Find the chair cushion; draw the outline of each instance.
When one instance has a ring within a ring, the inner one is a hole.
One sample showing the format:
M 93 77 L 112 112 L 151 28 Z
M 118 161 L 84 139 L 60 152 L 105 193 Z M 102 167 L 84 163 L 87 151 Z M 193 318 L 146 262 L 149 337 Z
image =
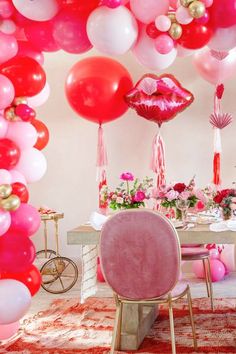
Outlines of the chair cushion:
M 205 249 L 207 248 L 199 247 L 191 247 L 193 248 L 188 247 L 184 248 L 185 247 L 181 247 L 181 252 L 182 260 L 186 259 L 190 260 L 191 259 L 195 259 L 207 257 L 209 256 L 209 250 Z
M 171 291 L 171 296 L 174 297 L 178 297 L 179 295 L 185 291 L 188 285 L 188 283 L 184 281 L 179 281 L 176 285 Z M 166 295 L 160 298 L 161 299 L 165 299 L 169 296 L 168 295 L 167 293 Z

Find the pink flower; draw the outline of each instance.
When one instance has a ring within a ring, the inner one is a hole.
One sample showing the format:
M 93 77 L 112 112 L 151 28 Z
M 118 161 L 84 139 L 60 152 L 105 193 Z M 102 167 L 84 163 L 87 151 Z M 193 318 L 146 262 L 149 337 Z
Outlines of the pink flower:
M 187 200 L 190 196 L 190 192 L 188 191 L 184 191 L 180 193 L 179 198 L 183 200 Z
M 124 172 L 126 173 L 122 173 L 120 177 L 121 180 L 126 181 L 133 181 L 134 179 L 134 178 L 133 174 L 129 172 Z
M 200 199 L 196 204 L 195 208 L 196 208 L 197 211 L 201 211 L 204 210 L 205 206 L 205 205 Z
M 117 204 L 122 204 L 124 202 L 123 198 L 119 197 L 118 196 L 116 200 Z
M 134 197 L 134 201 L 137 202 L 142 202 L 146 197 L 144 192 L 139 190 L 139 191 L 136 192 Z
M 178 192 L 174 190 L 171 190 L 167 192 L 165 196 L 168 200 L 169 201 L 171 201 L 178 198 L 179 194 Z
M 195 195 L 202 203 L 206 203 L 207 201 L 207 199 L 202 190 L 201 190 L 198 189 L 194 191 Z

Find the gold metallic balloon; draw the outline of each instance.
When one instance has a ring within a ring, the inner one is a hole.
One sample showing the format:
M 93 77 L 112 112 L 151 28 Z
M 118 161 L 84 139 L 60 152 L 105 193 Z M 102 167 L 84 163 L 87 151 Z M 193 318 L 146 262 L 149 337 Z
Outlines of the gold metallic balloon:
M 14 211 L 19 208 L 19 207 L 21 203 L 19 197 L 15 195 L 10 195 L 8 198 L 0 200 L 0 208 L 1 208 L 6 211 Z
M 174 12 L 170 12 L 169 11 L 168 16 L 172 23 L 175 22 L 176 22 L 176 17 Z
M 185 7 L 187 7 L 195 0 L 180 0 L 181 5 Z
M 26 97 L 16 97 L 13 102 L 13 105 L 18 106 L 16 105 L 23 104 L 27 104 L 28 102 Z
M 191 3 L 188 8 L 190 15 L 194 18 L 200 18 L 204 15 L 206 10 L 205 5 L 203 2 L 199 1 L 196 0 Z
M 7 184 L 3 184 L 1 185 L 0 186 L 0 198 L 4 198 L 3 199 L 7 198 L 11 195 L 12 191 L 12 189 L 11 185 Z
M 15 109 L 14 107 L 10 107 L 6 109 L 5 108 L 4 115 L 5 119 L 9 121 L 15 121 L 19 120 L 19 117 L 15 115 Z
M 172 39 L 176 40 L 180 38 L 182 34 L 182 29 L 181 25 L 180 25 L 177 23 L 172 23 L 171 27 L 170 28 L 169 33 L 172 38 Z

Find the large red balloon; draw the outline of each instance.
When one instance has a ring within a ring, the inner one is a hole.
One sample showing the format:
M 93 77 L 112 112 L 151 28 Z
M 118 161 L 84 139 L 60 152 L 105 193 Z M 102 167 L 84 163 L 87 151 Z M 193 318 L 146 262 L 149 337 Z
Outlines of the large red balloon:
M 36 254 L 34 245 L 32 241 L 26 236 L 17 232 L 9 231 L 0 237 L 0 271 L 3 272 L 14 272 L 12 273 L 22 272 L 26 271 L 31 265 L 33 263 Z
M 40 272 L 39 271 L 34 265 L 31 265 L 26 271 L 18 273 L 13 272 L 11 273 L 7 273 L 9 272 L 1 273 L 0 271 L 0 279 L 13 279 L 17 280 L 21 282 L 27 286 L 31 294 L 31 296 L 34 296 L 38 291 L 41 285 L 41 281 L 42 281 Z
M 47 127 L 42 121 L 38 120 L 33 120 L 31 123 L 35 128 L 37 132 L 38 137 L 35 145 L 34 146 L 36 149 L 41 150 L 48 144 L 49 138 L 49 132 Z
M 46 81 L 46 75 L 43 69 L 39 63 L 33 59 L 29 57 L 14 57 L 0 66 L 0 73 L 6 76 L 13 84 L 15 89 L 15 93 L 17 97 L 22 96 L 28 96 L 28 97 L 36 95 L 44 88 Z
M 212 5 L 209 9 L 210 15 L 210 20 L 213 27 L 218 28 L 218 27 L 223 28 L 227 28 L 232 26 L 236 24 L 236 1 L 234 0 L 214 0 Z
M 67 98 L 72 108 L 82 117 L 99 124 L 111 121 L 119 117 L 125 113 L 128 107 L 124 100 L 124 96 L 132 87 L 132 80 L 130 75 L 126 68 L 117 61 L 106 57 L 89 57 L 91 58 L 84 59 L 74 65 L 70 71 L 66 81 L 66 92 Z
M 156 123 L 160 126 L 164 122 L 166 122 L 172 119 L 179 113 L 189 106 L 193 101 L 194 98 L 192 93 L 182 87 L 173 75 L 164 74 L 159 77 L 153 74 L 145 74 L 138 82 L 135 86 L 125 97 L 127 104 L 132 108 L 136 110 L 137 114 L 147 119 Z
M 22 203 L 27 203 L 29 199 L 29 193 L 26 187 L 23 183 L 17 182 L 16 182 L 11 185 L 12 187 L 12 194 L 17 195 Z
M 183 31 L 182 35 L 178 41 L 179 44 L 184 47 L 190 49 L 198 49 L 203 47 L 208 43 L 212 36 L 213 32 L 211 28 L 209 26 L 200 24 L 194 21 L 193 21 L 188 25 L 183 25 L 182 27 Z
M 0 169 L 10 169 L 14 167 L 18 162 L 20 158 L 20 150 L 18 147 L 12 140 L 4 138 L 5 139 L 0 139 Z

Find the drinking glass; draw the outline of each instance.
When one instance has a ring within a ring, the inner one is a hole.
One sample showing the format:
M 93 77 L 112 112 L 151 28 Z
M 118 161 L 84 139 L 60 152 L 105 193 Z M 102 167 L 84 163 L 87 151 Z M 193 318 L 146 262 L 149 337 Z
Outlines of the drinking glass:
M 189 200 L 179 199 L 176 202 L 176 206 L 181 212 L 181 219 L 183 223 L 183 225 L 186 225 L 187 211 L 188 210 L 190 206 L 190 202 Z

